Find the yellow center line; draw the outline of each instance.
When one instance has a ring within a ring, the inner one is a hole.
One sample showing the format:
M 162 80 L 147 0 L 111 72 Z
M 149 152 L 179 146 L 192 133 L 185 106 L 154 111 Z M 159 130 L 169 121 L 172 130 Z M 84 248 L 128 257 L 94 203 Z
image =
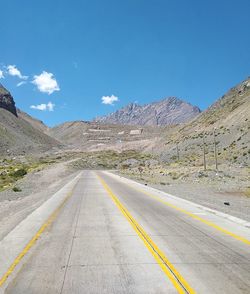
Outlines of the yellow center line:
M 126 208 L 115 195 L 103 179 L 98 175 L 97 176 L 106 191 L 110 197 L 113 201 L 132 226 L 133 228 L 144 243 L 146 247 L 150 252 L 153 256 L 163 271 L 167 276 L 170 280 L 178 292 L 182 294 L 186 293 L 195 294 L 194 290 L 177 270 L 162 251 L 161 251 L 149 236 L 139 224 L 132 216 Z
M 232 237 L 237 240 L 242 242 L 248 245 L 250 245 L 250 240 L 247 239 L 243 237 L 233 233 L 221 227 L 210 221 L 204 219 L 186 210 L 176 206 L 164 200 L 157 196 L 147 192 L 141 189 L 136 188 L 131 185 L 127 184 L 127 185 L 133 189 L 146 195 L 166 205 L 191 217 L 192 218 L 197 220 L 221 232 Z
M 34 245 L 41 235 L 45 230 L 47 228 L 51 225 L 67 201 L 72 195 L 75 187 L 77 183 L 76 183 L 71 191 L 71 192 L 68 193 L 66 197 L 63 201 L 48 218 L 33 237 L 27 244 L 20 254 L 18 255 L 10 266 L 7 271 L 0 279 L 0 287 L 2 286 L 23 258 L 29 251 Z

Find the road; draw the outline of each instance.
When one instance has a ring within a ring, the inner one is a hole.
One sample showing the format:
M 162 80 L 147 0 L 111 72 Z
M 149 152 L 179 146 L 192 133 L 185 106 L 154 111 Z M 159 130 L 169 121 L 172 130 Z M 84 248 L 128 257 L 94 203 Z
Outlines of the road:
M 7 293 L 108 293 L 214 293 L 250 293 L 250 238 L 249 229 L 230 220 L 201 209 L 194 205 L 161 195 L 147 188 L 102 171 L 83 171 L 72 192 L 60 206 L 60 208 L 46 226 L 40 231 L 38 240 L 28 247 L 21 258 L 19 258 L 6 279 L 2 281 L 2 292 Z M 9 257 L 7 250 L 2 259 Z M 13 250 L 8 246 L 8 250 Z

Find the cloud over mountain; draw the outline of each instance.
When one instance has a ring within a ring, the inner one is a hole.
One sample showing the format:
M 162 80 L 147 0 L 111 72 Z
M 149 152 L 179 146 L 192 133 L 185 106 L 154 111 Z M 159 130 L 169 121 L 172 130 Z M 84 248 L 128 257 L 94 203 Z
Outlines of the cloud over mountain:
M 55 104 L 51 103 L 53 102 L 48 102 L 47 104 L 43 103 L 38 105 L 31 105 L 30 108 L 33 109 L 43 111 L 54 111 Z
M 200 109 L 182 100 L 175 97 L 169 97 L 162 100 L 147 104 L 143 105 L 140 105 L 136 103 L 132 103 L 106 116 L 100 117 L 95 118 L 95 121 L 104 123 L 113 124 L 141 125 L 157 125 L 161 126 L 181 123 L 189 121 L 200 113 Z M 108 98 L 106 102 L 109 102 Z
M 109 96 L 104 96 L 100 99 L 102 99 L 102 103 L 108 105 L 113 105 L 115 101 L 116 102 L 119 101 L 118 97 L 113 95 Z
M 33 79 L 32 83 L 37 86 L 38 90 L 41 92 L 49 94 L 49 95 L 56 91 L 59 91 L 60 89 L 56 79 L 55 79 L 53 74 L 45 71 L 44 71 L 39 75 L 35 75 Z

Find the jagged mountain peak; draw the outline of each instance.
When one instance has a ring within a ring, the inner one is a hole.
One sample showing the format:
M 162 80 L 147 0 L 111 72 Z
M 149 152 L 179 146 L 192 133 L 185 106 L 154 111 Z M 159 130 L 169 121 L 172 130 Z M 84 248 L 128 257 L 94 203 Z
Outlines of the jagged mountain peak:
M 10 112 L 16 116 L 17 116 L 17 111 L 14 100 L 12 96 L 8 90 L 0 83 L 0 108 L 2 108 Z
M 176 97 L 167 97 L 161 100 L 142 105 L 135 103 L 131 103 L 124 107 L 106 116 L 101 117 L 97 117 L 94 121 L 98 122 L 111 124 L 146 125 L 157 125 L 161 126 L 168 125 L 183 123 L 188 121 L 196 116 L 201 112 L 199 108 L 188 103 Z

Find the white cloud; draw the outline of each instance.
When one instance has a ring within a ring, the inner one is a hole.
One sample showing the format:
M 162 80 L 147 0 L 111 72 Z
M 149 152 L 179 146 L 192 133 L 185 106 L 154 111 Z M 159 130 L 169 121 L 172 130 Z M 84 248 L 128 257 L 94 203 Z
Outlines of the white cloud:
M 4 78 L 4 74 L 2 70 L 0 70 L 0 79 Z
M 47 104 L 40 104 L 38 105 L 31 105 L 30 108 L 33 109 L 44 111 L 47 109 Z
M 30 108 L 33 109 L 39 110 L 42 111 L 54 111 L 55 104 L 51 103 L 53 102 L 48 102 L 47 104 L 31 105 Z
M 102 103 L 108 105 L 113 105 L 115 101 L 116 102 L 119 101 L 118 97 L 117 97 L 113 95 L 109 96 L 104 96 L 100 99 L 102 99 Z
M 51 94 L 55 91 L 59 91 L 60 89 L 58 84 L 52 73 L 49 73 L 45 71 L 44 71 L 39 75 L 35 75 L 33 80 L 32 83 L 37 86 L 38 90 L 41 92 Z
M 47 105 L 48 112 L 49 111 L 54 111 L 55 104 L 54 104 L 51 102 L 50 101 Z
M 12 76 L 16 76 L 21 79 L 26 80 L 28 79 L 28 76 L 23 76 L 20 71 L 15 65 L 8 65 L 7 68 L 8 74 Z
M 18 83 L 17 86 L 18 87 L 19 87 L 27 83 L 26 81 L 22 81 Z

